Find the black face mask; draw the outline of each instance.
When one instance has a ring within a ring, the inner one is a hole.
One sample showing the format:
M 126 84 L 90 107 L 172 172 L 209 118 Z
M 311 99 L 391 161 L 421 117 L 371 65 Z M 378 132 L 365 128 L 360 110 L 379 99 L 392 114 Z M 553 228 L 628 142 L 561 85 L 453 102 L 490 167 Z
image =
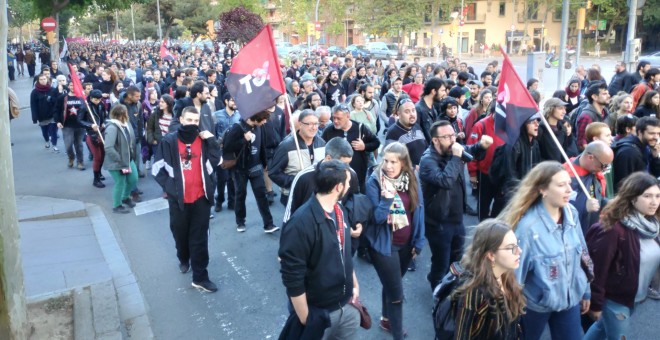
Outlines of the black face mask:
M 183 142 L 186 144 L 192 144 L 198 136 L 199 134 L 199 128 L 197 125 L 191 124 L 189 125 L 181 125 L 178 130 L 178 138 Z

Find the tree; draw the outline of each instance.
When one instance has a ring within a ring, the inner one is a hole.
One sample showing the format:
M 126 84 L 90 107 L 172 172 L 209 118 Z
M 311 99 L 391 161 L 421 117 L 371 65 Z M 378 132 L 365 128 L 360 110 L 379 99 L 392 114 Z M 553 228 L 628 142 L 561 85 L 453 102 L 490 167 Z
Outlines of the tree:
M 371 0 L 362 2 L 355 12 L 355 22 L 360 25 L 366 33 L 380 36 L 403 37 L 410 32 L 416 31 L 422 28 L 424 24 L 424 11 L 425 7 L 423 2 L 419 2 L 404 0 Z
M 248 10 L 242 6 L 240 6 L 220 14 L 219 19 L 221 26 L 219 31 L 217 31 L 217 40 L 224 42 L 235 41 L 240 45 L 245 44 L 257 35 L 264 25 L 264 23 L 260 16 Z
M 12 19 L 11 22 L 11 26 L 19 28 L 19 42 L 21 45 L 23 41 L 22 30 L 23 26 L 29 23 L 37 18 L 36 12 L 32 2 L 17 0 L 8 0 L 9 13 Z

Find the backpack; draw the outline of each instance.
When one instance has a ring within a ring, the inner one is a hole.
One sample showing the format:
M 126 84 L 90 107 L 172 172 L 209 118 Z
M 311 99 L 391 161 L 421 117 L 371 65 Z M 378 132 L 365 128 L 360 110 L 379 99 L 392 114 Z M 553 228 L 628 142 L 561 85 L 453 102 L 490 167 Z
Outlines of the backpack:
M 506 153 L 507 149 L 506 148 L 507 144 L 503 144 L 496 148 L 493 154 L 492 162 L 490 167 L 488 176 L 495 189 L 499 190 L 506 182 L 509 176 L 508 172 L 508 158 Z
M 455 303 L 451 298 L 451 294 L 462 282 L 464 270 L 458 261 L 451 264 L 449 272 L 443 278 L 440 284 L 435 288 L 433 293 L 435 301 L 435 305 L 433 311 L 433 318 L 436 335 L 435 340 L 453 339 L 455 331 Z
M 586 105 L 581 104 L 585 102 L 589 102 L 585 100 L 581 102 L 580 103 L 578 107 L 577 107 L 572 111 L 570 113 L 569 121 L 573 132 L 571 133 L 577 133 L 577 121 L 579 117 L 582 113 Z

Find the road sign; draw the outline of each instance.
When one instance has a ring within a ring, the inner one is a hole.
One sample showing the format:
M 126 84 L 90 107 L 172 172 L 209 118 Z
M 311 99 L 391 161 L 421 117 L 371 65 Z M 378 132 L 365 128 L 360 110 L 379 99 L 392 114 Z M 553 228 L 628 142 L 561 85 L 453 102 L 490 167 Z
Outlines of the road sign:
M 41 20 L 41 27 L 44 31 L 48 32 L 53 31 L 56 29 L 57 25 L 55 19 L 51 17 L 47 17 Z
M 460 26 L 464 26 L 464 20 L 460 20 L 459 25 Z
M 317 31 L 321 31 L 321 24 L 318 22 L 316 22 L 315 25 L 315 30 Z

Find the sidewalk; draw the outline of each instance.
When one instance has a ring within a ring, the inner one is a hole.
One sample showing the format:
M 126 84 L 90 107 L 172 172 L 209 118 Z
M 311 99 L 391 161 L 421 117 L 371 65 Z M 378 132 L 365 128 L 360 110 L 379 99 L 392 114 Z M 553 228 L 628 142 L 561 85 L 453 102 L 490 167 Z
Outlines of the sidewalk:
M 40 301 L 69 292 L 74 290 L 74 329 L 75 339 L 152 339 L 153 335 L 142 292 L 103 212 L 100 207 L 78 201 L 34 196 L 18 196 L 17 200 L 26 298 L 30 302 Z

